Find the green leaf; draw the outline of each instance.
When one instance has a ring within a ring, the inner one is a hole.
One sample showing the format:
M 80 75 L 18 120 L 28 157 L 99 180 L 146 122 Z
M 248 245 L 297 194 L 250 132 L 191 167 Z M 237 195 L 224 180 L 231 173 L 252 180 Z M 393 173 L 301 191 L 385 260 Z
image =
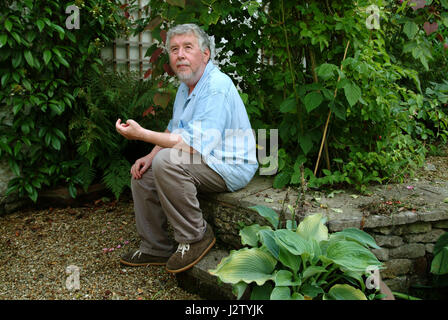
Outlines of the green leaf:
M 264 250 L 257 248 L 246 248 L 236 251 L 231 251 L 230 255 L 222 259 L 215 270 L 209 270 L 209 273 L 218 277 L 222 282 L 235 284 L 242 281 L 246 283 L 256 282 L 259 287 L 269 280 L 272 280 L 273 276 L 272 273 L 277 263 L 277 260 Z
M 349 102 L 350 106 L 352 106 L 356 104 L 359 100 L 361 97 L 361 89 L 355 84 L 351 82 L 344 86 L 344 92 L 348 102 Z
M 38 25 L 39 32 L 42 32 L 43 28 L 44 28 L 45 24 L 41 19 L 39 19 L 36 21 L 37 27 Z
M 407 21 L 404 26 L 403 31 L 407 36 L 410 40 L 414 38 L 417 33 L 419 29 L 416 23 L 412 21 Z
M 5 29 L 10 32 L 11 32 L 12 28 L 12 22 L 8 19 L 6 19 L 4 23 Z
M 276 242 L 275 241 L 274 231 L 270 229 L 263 229 L 259 231 L 258 235 L 261 242 L 265 248 L 267 248 L 270 253 L 277 259 L 279 258 L 279 248 Z
M 255 211 L 270 222 L 272 226 L 276 229 L 278 228 L 279 221 L 279 217 L 278 213 L 271 208 L 261 205 L 256 205 L 258 206 L 253 206 L 248 208 L 251 209 Z
M 273 187 L 278 189 L 282 188 L 287 185 L 290 181 L 291 177 L 291 173 L 287 171 L 282 171 L 276 175 L 274 179 L 273 186 Z
M 277 244 L 278 251 L 279 253 L 277 258 L 282 264 L 290 269 L 291 269 L 296 275 L 298 271 L 302 260 L 300 256 L 292 254 L 292 253 L 282 246 Z
M 327 269 L 323 267 L 319 266 L 308 266 L 304 271 L 302 275 L 303 280 L 305 280 L 310 277 L 314 276 L 314 275 L 322 273 L 327 272 Z
M 316 68 L 317 75 L 325 81 L 331 78 L 338 72 L 338 68 L 336 65 L 332 64 L 325 63 Z
M 32 67 L 34 67 L 34 61 L 31 51 L 27 50 L 24 53 L 25 60 L 26 60 L 28 64 Z
M 261 226 L 257 224 L 252 224 L 254 225 L 248 226 L 246 227 L 241 230 L 240 230 L 239 234 L 241 238 L 241 243 L 244 245 L 248 245 L 252 247 L 256 247 L 258 244 L 258 232 L 261 230 L 265 229 L 269 229 L 270 231 L 270 227 L 266 226 Z
M 366 296 L 364 294 L 361 290 L 355 288 L 347 284 L 336 284 L 329 290 L 328 295 L 326 295 L 327 300 L 328 298 L 338 300 L 367 300 Z
M 328 228 L 324 224 L 325 219 L 323 218 L 321 214 L 314 214 L 304 218 L 304 219 L 298 226 L 296 233 L 306 240 L 310 240 L 314 239 L 318 242 L 328 240 Z
M 315 109 L 316 108 L 321 104 L 323 100 L 323 96 L 318 92 L 310 92 L 305 96 L 304 101 L 305 106 L 308 113 Z
M 252 288 L 252 290 L 250 298 L 252 300 L 270 300 L 270 296 L 273 289 L 271 284 L 270 282 L 266 282 L 264 285 L 260 286 L 256 286 Z
M 43 54 L 43 57 L 45 65 L 47 65 L 50 60 L 52 56 L 52 54 L 50 50 L 45 50 Z
M 431 264 L 431 268 L 430 272 L 437 275 L 441 275 L 448 274 L 448 246 L 445 246 L 435 255 Z
M 320 287 L 316 285 L 308 283 L 305 283 L 305 284 L 301 286 L 300 291 L 302 294 L 311 298 L 315 298 L 316 297 L 320 294 L 324 293 L 323 289 Z
M 285 113 L 296 113 L 297 109 L 296 102 L 295 98 L 293 96 L 284 100 L 280 106 L 280 112 Z
M 291 298 L 291 291 L 289 287 L 275 287 L 272 291 L 270 298 L 270 300 L 290 300 Z
M 381 268 L 382 264 L 370 250 L 356 242 L 332 238 L 329 242 L 327 249 L 327 258 L 331 260 L 336 264 L 340 266 L 343 271 L 366 272 L 368 267 L 377 266 Z
M 274 281 L 276 286 L 276 287 L 287 286 L 295 286 L 300 285 L 300 281 L 293 281 L 293 275 L 294 274 L 289 271 L 285 270 L 279 270 L 279 271 L 275 273 Z
M 284 229 L 274 231 L 275 238 L 278 245 L 286 249 L 294 255 L 311 254 L 311 247 L 309 242 L 296 233 L 292 231 Z
M 448 0 L 441 0 L 441 5 L 442 3 L 443 8 L 448 9 Z
M 448 246 L 448 232 L 446 232 L 440 236 L 436 242 L 433 250 L 433 254 L 435 255 L 439 253 L 444 247 Z
M 248 284 L 242 281 L 238 283 L 237 283 L 232 286 L 232 290 L 233 294 L 237 297 L 237 300 L 241 299 L 241 298 L 245 292 L 248 286 Z
M 58 59 L 65 67 L 70 68 L 70 66 L 68 62 L 61 56 L 58 56 Z
M 311 136 L 312 135 L 306 134 L 302 136 L 299 136 L 299 143 L 305 155 L 309 153 L 311 150 L 313 146 L 313 142 Z
M 1 34 L 0 37 L 0 48 L 4 46 L 7 42 L 7 35 L 5 34 Z
M 371 236 L 367 233 L 359 229 L 355 228 L 347 228 L 339 232 L 333 233 L 330 238 L 338 238 L 356 241 L 357 242 L 362 245 L 366 247 L 372 247 L 370 248 L 380 249 L 380 248 L 376 243 L 373 237 Z

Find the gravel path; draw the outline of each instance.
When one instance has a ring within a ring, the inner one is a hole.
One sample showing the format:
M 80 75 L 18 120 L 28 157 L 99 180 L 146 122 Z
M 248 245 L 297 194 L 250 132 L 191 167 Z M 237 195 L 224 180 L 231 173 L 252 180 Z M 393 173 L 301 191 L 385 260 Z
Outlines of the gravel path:
M 132 201 L 108 202 L 97 201 L 86 207 L 78 208 L 51 208 L 43 210 L 25 210 L 0 217 L 0 300 L 16 299 L 21 300 L 70 300 L 74 299 L 87 300 L 121 299 L 126 300 L 198 300 L 199 296 L 190 294 L 177 287 L 177 282 L 175 276 L 166 272 L 163 267 L 124 267 L 119 262 L 119 257 L 128 251 L 138 247 L 139 240 L 135 228 Z M 76 289 L 76 279 L 79 270 L 79 289 Z

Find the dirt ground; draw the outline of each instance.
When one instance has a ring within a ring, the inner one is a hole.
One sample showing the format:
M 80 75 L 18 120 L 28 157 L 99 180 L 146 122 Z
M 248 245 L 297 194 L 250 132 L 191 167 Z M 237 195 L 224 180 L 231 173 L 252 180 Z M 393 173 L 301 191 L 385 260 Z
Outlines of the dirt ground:
M 99 200 L 87 206 L 78 208 L 52 208 L 37 210 L 29 209 L 0 217 L 0 300 L 69 300 L 73 299 L 88 300 L 196 300 L 200 297 L 190 294 L 179 288 L 175 276 L 165 271 L 163 267 L 125 267 L 119 264 L 119 257 L 131 249 L 137 248 L 139 243 L 135 228 L 132 203 L 128 200 L 120 202 Z

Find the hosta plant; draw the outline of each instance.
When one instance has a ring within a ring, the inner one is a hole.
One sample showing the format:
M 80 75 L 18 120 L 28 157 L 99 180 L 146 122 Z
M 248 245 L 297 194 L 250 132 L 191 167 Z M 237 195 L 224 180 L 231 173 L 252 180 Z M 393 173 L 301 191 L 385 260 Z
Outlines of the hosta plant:
M 251 292 L 251 299 L 307 300 L 311 299 L 338 300 L 363 300 L 381 298 L 381 294 L 371 282 L 373 275 L 372 270 L 378 270 L 382 268 L 382 264 L 370 250 L 372 248 L 379 248 L 372 237 L 363 231 L 355 228 L 348 228 L 336 233 L 329 234 L 328 229 L 325 225 L 326 219 L 320 214 L 308 215 L 299 225 L 294 219 L 286 221 L 286 228 L 279 228 L 279 215 L 273 210 L 265 206 L 256 206 L 251 208 L 267 219 L 272 226 L 262 226 L 255 224 L 245 227 L 240 231 L 241 241 L 245 247 L 239 250 L 234 250 L 217 265 L 216 269 L 208 271 L 223 282 L 232 284 L 236 296 L 239 300 L 250 286 Z

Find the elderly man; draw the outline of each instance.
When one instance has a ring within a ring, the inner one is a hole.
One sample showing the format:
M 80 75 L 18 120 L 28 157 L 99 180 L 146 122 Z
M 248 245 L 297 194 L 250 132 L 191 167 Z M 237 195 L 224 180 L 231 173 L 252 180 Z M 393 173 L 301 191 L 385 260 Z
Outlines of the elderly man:
M 204 220 L 197 196 L 197 192 L 216 192 L 235 191 L 245 186 L 252 178 L 258 167 L 255 152 L 255 140 L 244 105 L 231 79 L 220 71 L 210 60 L 211 51 L 209 36 L 195 24 L 177 25 L 168 31 L 166 45 L 171 67 L 181 82 L 174 102 L 173 115 L 165 132 L 156 132 L 143 128 L 133 120 L 128 120 L 123 124 L 119 118 L 116 123 L 116 130 L 127 139 L 135 139 L 154 144 L 153 150 L 146 156 L 137 160 L 131 169 L 131 186 L 134 204 L 137 230 L 141 238 L 140 248 L 121 257 L 120 263 L 132 266 L 165 265 L 168 272 L 175 273 L 187 270 L 199 261 L 214 245 L 216 240 L 211 226 Z M 167 221 L 172 225 L 178 246 L 176 250 L 167 233 Z

